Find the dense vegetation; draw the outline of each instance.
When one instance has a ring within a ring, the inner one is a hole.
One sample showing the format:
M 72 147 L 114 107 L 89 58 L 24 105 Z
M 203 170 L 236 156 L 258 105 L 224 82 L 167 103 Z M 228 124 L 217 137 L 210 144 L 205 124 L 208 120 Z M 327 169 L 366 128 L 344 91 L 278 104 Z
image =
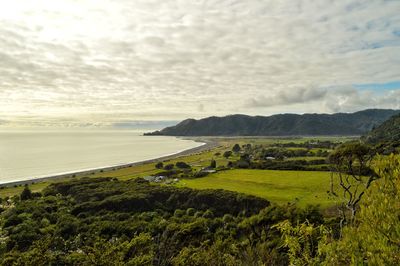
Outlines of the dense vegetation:
M 376 145 L 376 148 L 380 151 L 389 154 L 400 150 L 400 114 L 392 117 L 380 125 L 376 127 L 370 132 L 364 136 L 363 135 L 363 140 L 368 143 L 372 145 Z
M 113 178 L 86 178 L 51 185 L 41 193 L 30 193 L 28 187 L 17 197 L 2 203 L 0 255 L 2 265 L 289 265 L 398 265 L 400 261 L 400 223 L 398 218 L 400 214 L 400 157 L 392 156 L 374 158 L 373 168 L 374 180 L 370 186 L 364 188 L 353 217 L 343 216 L 324 218 L 315 206 L 299 209 L 292 205 L 274 205 L 263 199 L 221 190 L 198 190 L 175 188 L 170 186 L 150 184 L 142 179 L 119 181 Z M 350 147 L 338 149 L 333 155 L 348 157 L 348 151 L 353 150 L 351 161 L 358 170 L 360 161 L 358 149 L 363 147 L 351 144 Z M 350 172 L 348 179 L 354 178 L 351 186 L 364 183 Z M 354 202 L 348 201 L 342 207 L 351 207 Z M 349 194 L 343 193 L 345 199 L 352 198 Z
M 313 140 L 299 143 L 289 142 L 284 144 L 280 143 L 260 144 L 252 145 L 249 143 L 240 145 L 237 143 L 232 146 L 231 150 L 225 150 L 222 154 L 219 152 L 215 153 L 213 157 L 206 159 L 210 160 L 210 164 L 206 168 L 210 169 L 225 170 L 235 168 L 281 170 L 301 170 L 328 171 L 327 160 L 330 151 L 343 142 L 339 142 Z M 160 175 L 180 177 L 188 177 L 193 176 L 195 168 L 191 165 L 184 162 L 179 161 L 174 164 L 172 163 L 165 164 L 161 162 L 156 163 L 155 168 L 164 170 L 156 174 Z M 224 160 L 226 164 L 221 164 Z
M 285 248 L 281 249 L 281 233 L 272 225 L 288 219 L 294 223 L 308 220 L 316 224 L 324 223 L 321 215 L 315 207 L 299 210 L 292 206 L 281 207 L 269 204 L 268 200 L 221 190 L 196 190 L 158 185 L 153 185 L 141 179 L 124 181 L 108 178 L 91 179 L 86 178 L 67 182 L 53 184 L 43 191 L 42 195 L 29 193 L 27 187 L 20 198 L 14 198 L 14 206 L 5 206 L 2 216 L 1 265 L 190 265 L 246 265 L 257 263 L 287 264 L 288 260 Z
M 306 114 L 302 115 L 290 114 L 282 114 L 265 117 L 260 116 L 232 115 L 224 117 L 210 117 L 198 120 L 192 119 L 185 120 L 175 126 L 164 128 L 163 130 L 146 134 L 150 135 L 194 136 L 268 136 L 319 135 L 361 135 L 366 133 L 374 127 L 380 124 L 392 116 L 400 112 L 395 110 L 374 109 L 370 109 L 353 113 L 339 113 L 330 115 L 326 114 Z
M 295 265 L 400 265 L 400 156 L 392 156 L 375 158 L 374 169 L 377 174 L 377 180 L 366 190 L 363 198 L 360 202 L 357 213 L 352 219 L 348 220 L 346 225 L 340 229 L 340 235 L 335 237 L 335 232 L 323 225 L 314 225 L 308 222 L 296 225 L 288 221 L 281 223 L 277 226 L 283 234 L 284 244 L 289 250 L 290 264 Z

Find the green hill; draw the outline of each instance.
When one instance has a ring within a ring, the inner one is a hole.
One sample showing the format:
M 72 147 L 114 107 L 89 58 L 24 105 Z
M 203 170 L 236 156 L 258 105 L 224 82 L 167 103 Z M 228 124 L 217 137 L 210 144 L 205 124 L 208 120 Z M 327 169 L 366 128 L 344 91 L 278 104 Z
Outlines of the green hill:
M 231 115 L 223 117 L 210 117 L 198 120 L 192 119 L 188 119 L 181 122 L 175 126 L 167 127 L 162 130 L 144 134 L 148 135 L 192 136 L 276 136 L 337 135 L 362 135 L 368 132 L 375 126 L 379 125 L 392 116 L 399 113 L 399 110 L 381 109 L 370 109 L 353 113 L 319 114 L 305 114 L 301 115 L 295 114 L 280 114 L 269 116 L 261 116 Z
M 377 127 L 375 128 L 364 137 L 364 139 L 367 143 L 374 144 L 385 143 L 400 144 L 400 114 L 398 114 L 393 116 L 383 123 Z

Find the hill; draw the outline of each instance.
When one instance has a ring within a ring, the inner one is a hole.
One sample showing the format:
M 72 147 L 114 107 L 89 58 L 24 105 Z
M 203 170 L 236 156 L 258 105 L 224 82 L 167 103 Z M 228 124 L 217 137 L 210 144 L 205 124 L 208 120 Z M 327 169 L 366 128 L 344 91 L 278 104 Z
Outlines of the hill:
M 283 136 L 330 135 L 361 135 L 366 133 L 371 130 L 374 126 L 378 126 L 393 115 L 400 113 L 400 110 L 382 109 L 370 109 L 352 113 L 320 114 L 305 114 L 301 115 L 295 114 L 280 114 L 269 116 L 250 116 L 237 114 L 223 117 L 216 117 L 214 116 L 198 120 L 192 119 L 185 120 L 174 126 L 164 128 L 160 131 L 145 133 L 145 135 L 193 136 Z
M 364 140 L 368 143 L 372 144 L 385 143 L 400 143 L 400 114 L 398 114 L 393 116 L 384 122 L 380 125 L 376 127 L 364 137 Z

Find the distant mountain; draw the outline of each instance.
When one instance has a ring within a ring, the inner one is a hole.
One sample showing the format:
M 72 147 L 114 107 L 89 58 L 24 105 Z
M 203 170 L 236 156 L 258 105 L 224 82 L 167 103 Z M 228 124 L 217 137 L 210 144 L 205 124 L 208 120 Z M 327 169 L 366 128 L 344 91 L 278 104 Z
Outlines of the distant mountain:
M 363 138 L 366 142 L 372 144 L 387 143 L 396 144 L 394 143 L 400 144 L 400 114 L 398 114 L 393 116 L 384 122 L 380 125 L 376 127 L 370 132 L 365 136 Z
M 223 117 L 210 117 L 198 120 L 192 119 L 188 119 L 181 122 L 175 126 L 167 127 L 162 130 L 144 134 L 148 135 L 190 136 L 292 136 L 296 135 L 300 136 L 307 135 L 361 135 L 366 133 L 374 127 L 379 125 L 392 116 L 400 113 L 400 110 L 380 109 L 370 109 L 353 113 L 319 114 L 305 114 L 301 115 L 293 114 L 279 114 L 265 117 L 264 116 L 231 115 Z

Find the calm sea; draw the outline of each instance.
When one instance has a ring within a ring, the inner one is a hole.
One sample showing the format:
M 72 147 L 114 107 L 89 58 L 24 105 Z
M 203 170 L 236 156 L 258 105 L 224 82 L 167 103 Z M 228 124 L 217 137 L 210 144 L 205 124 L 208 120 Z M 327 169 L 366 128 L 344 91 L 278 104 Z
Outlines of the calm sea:
M 8 132 L 0 132 L 0 183 L 25 180 L 62 173 L 116 165 L 140 161 L 154 158 L 175 153 L 202 145 L 199 143 L 174 137 L 154 136 L 141 136 L 140 132 L 125 131 L 91 131 L 69 132 L 36 132 L 30 131 Z

